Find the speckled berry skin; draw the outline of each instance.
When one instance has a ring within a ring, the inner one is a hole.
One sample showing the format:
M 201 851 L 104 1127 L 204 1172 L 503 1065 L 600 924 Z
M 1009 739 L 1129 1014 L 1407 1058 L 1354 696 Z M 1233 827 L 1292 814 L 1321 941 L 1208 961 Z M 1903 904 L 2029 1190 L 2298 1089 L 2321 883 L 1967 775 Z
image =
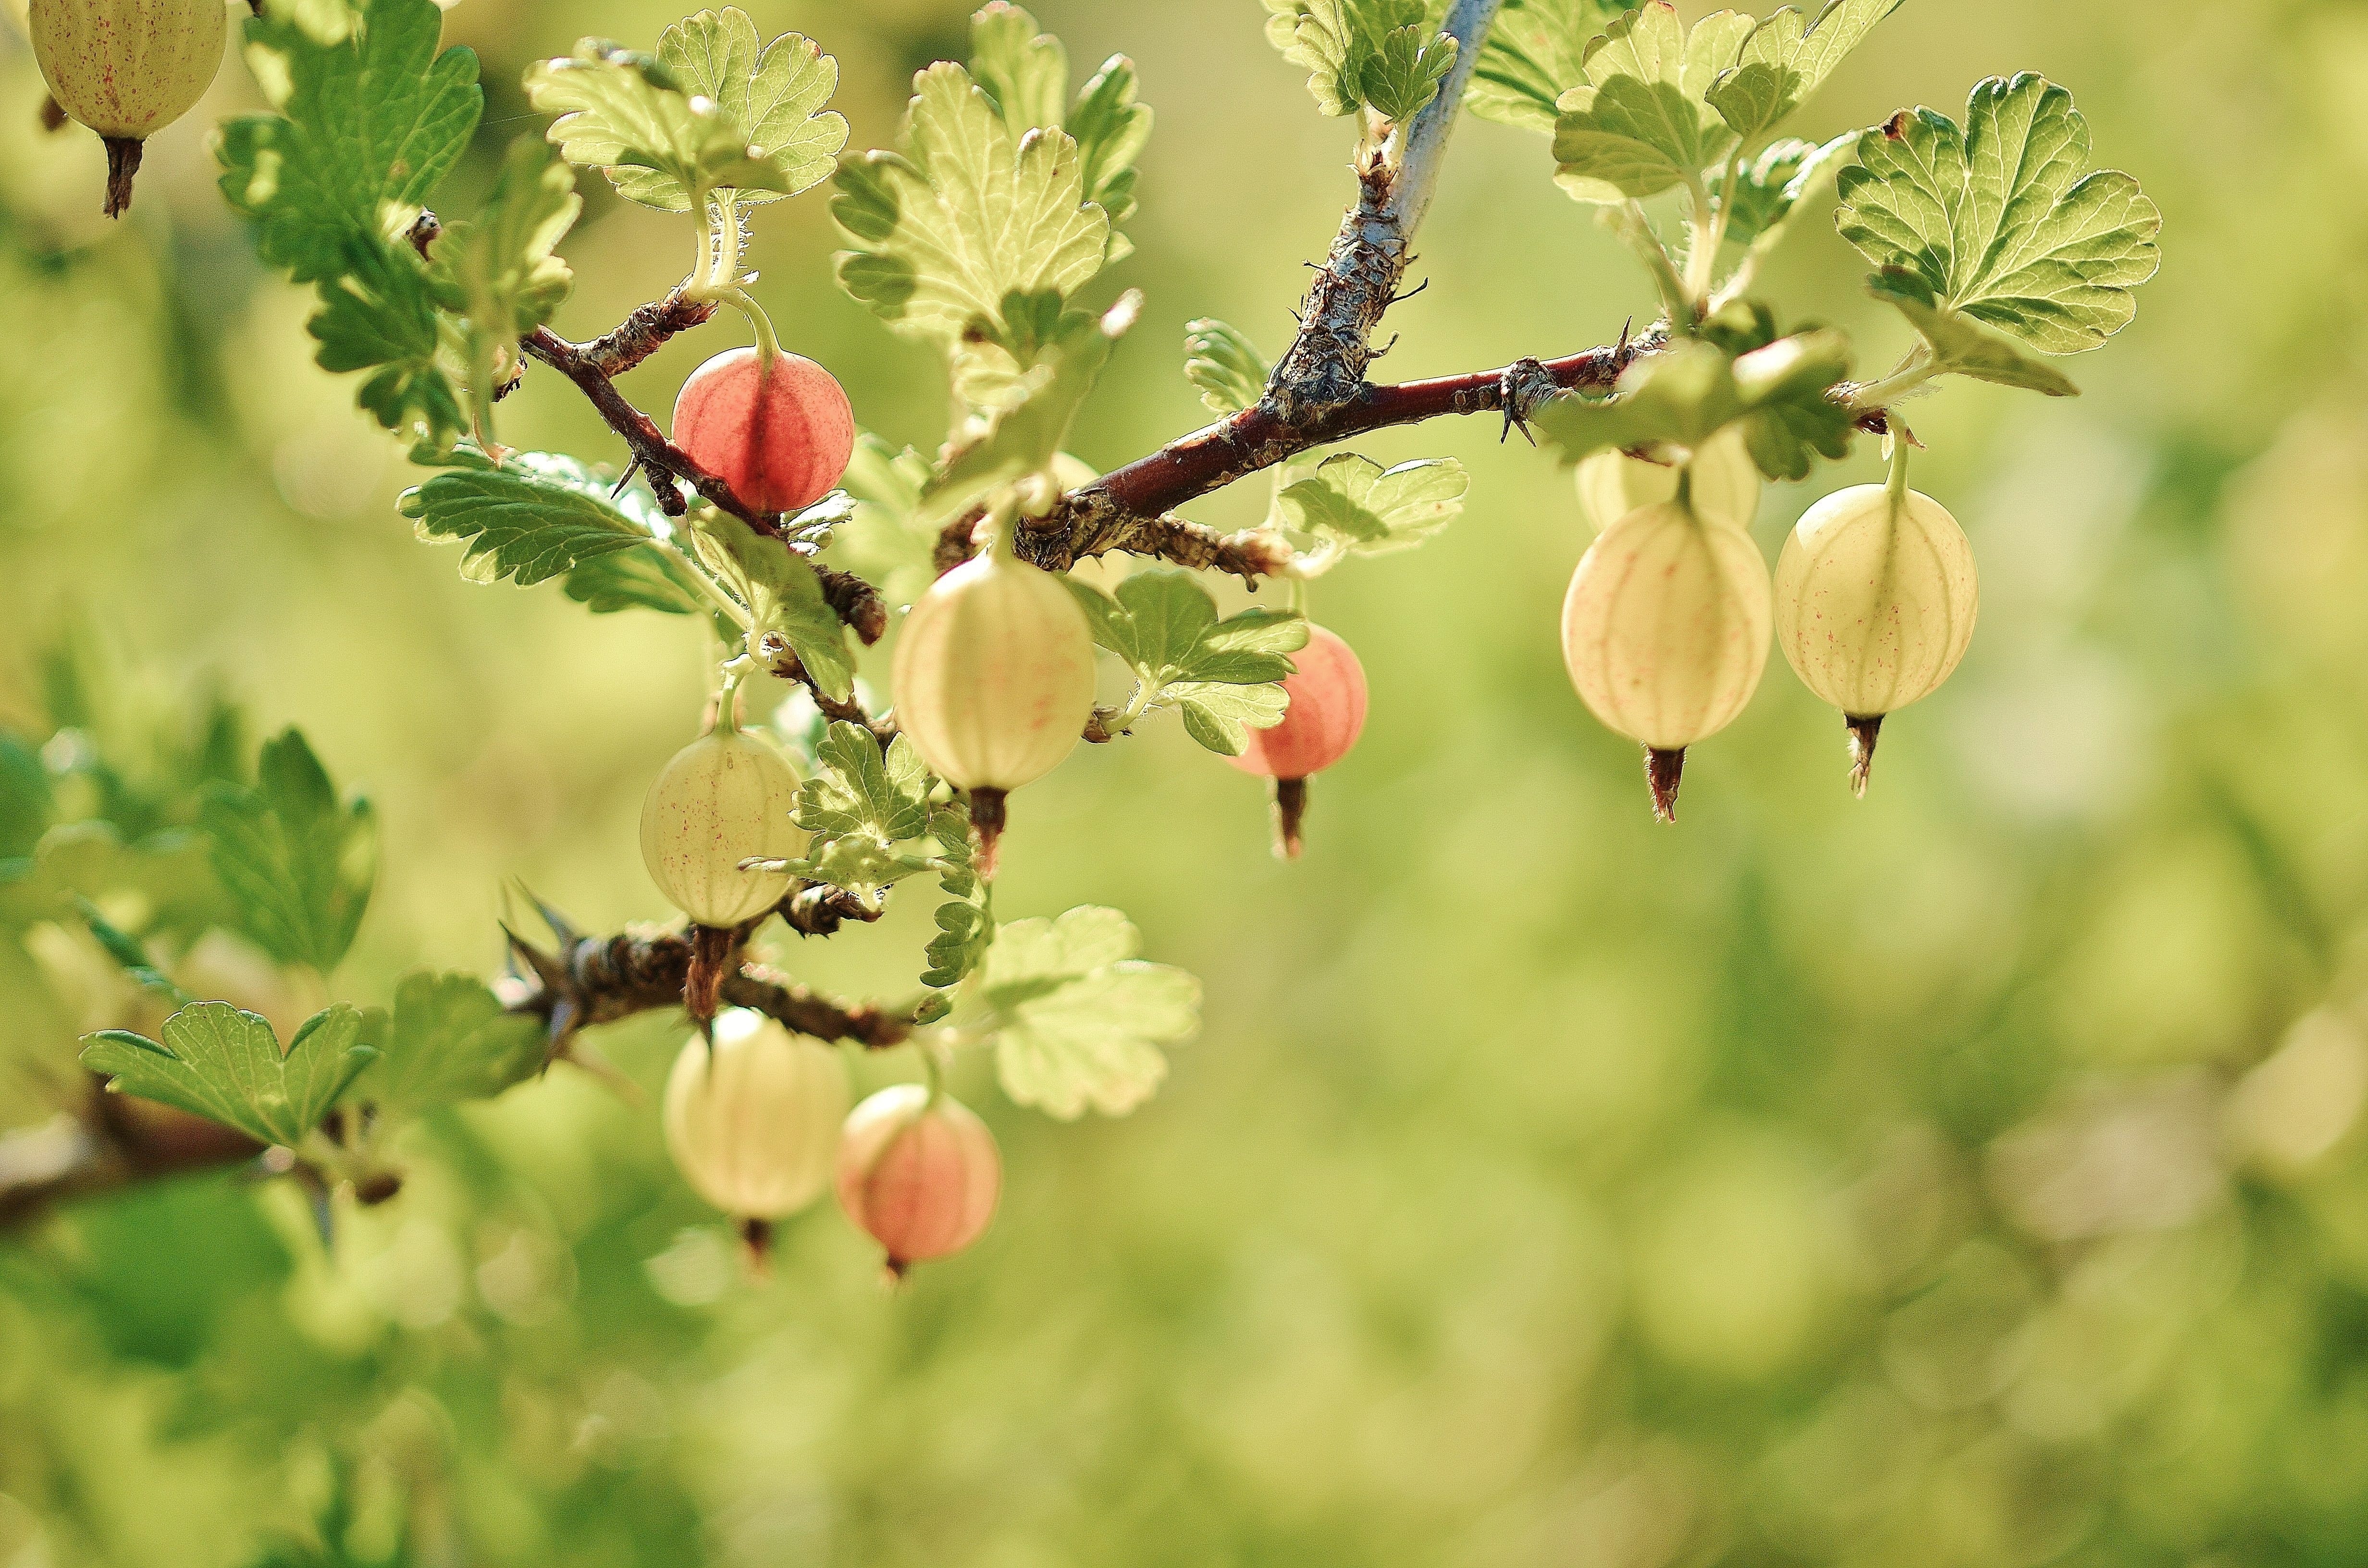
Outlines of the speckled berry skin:
M 693 372 L 677 396 L 673 423 L 673 441 L 700 464 L 724 480 L 739 496 L 762 512 L 795 512 L 812 505 L 837 486 L 851 458 L 855 431 L 851 407 L 842 388 L 825 368 L 799 355 L 780 353 L 768 370 L 760 369 L 758 350 L 750 347 L 714 357 Z
M 28 18 L 38 64 L 51 92 L 69 117 L 105 136 L 143 139 L 188 112 L 209 89 L 222 58 L 226 35 L 225 7 L 219 0 L 30 0 Z
M 640 835 L 647 869 L 661 892 L 698 925 L 726 929 L 764 914 L 790 891 L 787 875 L 738 869 L 744 858 L 794 858 L 803 854 L 810 836 L 792 821 L 801 780 L 791 764 L 771 746 L 743 733 L 718 731 L 691 743 L 668 762 L 644 799 Z
M 1932 692 L 1954 671 L 1970 643 L 1978 609 L 1978 574 L 1969 541 L 1947 508 L 1923 494 L 1906 490 L 1895 504 L 1884 484 L 1866 484 L 1840 490 L 1812 506 L 1785 540 L 1775 575 L 1775 641 L 1809 689 L 1852 718 L 1873 718 L 1896 710 Z
M 1305 778 L 1334 766 L 1350 750 L 1360 734 L 1368 709 L 1368 687 L 1360 661 L 1347 642 L 1326 628 L 1310 625 L 1307 646 L 1291 654 L 1296 671 L 1282 683 L 1289 700 L 1283 719 L 1270 728 L 1250 730 L 1244 753 L 1226 760 L 1243 772 L 1276 778 Z
M 143 140 L 188 112 L 204 97 L 221 65 L 227 30 L 223 0 L 30 0 L 27 22 L 37 62 L 56 103 L 69 118 L 98 133 L 108 144 L 109 176 L 104 211 L 117 217 L 128 207 Z
M 991 1132 L 972 1110 L 941 1093 L 932 1103 L 924 1085 L 905 1084 L 881 1090 L 860 1104 L 845 1122 L 837 1163 L 837 1193 L 848 1215 L 885 1248 L 890 1268 L 900 1274 L 911 1264 L 942 1257 L 967 1248 L 985 1229 L 1000 1199 L 1001 1158 Z

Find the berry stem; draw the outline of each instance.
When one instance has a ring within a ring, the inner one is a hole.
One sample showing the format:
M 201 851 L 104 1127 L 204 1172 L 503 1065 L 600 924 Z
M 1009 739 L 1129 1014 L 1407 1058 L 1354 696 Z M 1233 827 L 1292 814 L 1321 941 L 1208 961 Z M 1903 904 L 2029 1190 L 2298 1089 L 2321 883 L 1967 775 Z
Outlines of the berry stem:
M 1277 778 L 1273 786 L 1274 853 L 1277 858 L 1294 861 L 1301 858 L 1304 846 L 1303 825 L 1309 800 L 1308 782 L 1305 778 Z
M 1911 443 L 1907 430 L 1902 426 L 1893 430 L 1885 438 L 1889 448 L 1886 489 L 1895 522 L 1905 506 L 1907 494 L 1907 454 Z
M 134 178 L 142 164 L 144 143 L 138 138 L 108 136 L 103 138 L 108 158 L 108 171 L 103 211 L 108 218 L 120 218 L 131 204 Z
M 1884 716 L 1879 714 L 1871 716 L 1845 716 L 1851 763 L 1850 778 L 1853 795 L 1861 800 L 1864 796 Z
M 1675 806 L 1681 781 L 1686 748 L 1663 749 L 1647 746 L 1645 750 L 1645 768 L 1655 815 L 1661 823 L 1676 823 Z
M 756 335 L 760 381 L 768 374 L 781 350 L 776 331 L 765 311 L 745 289 L 735 287 L 723 291 L 719 297 L 738 310 L 747 318 Z

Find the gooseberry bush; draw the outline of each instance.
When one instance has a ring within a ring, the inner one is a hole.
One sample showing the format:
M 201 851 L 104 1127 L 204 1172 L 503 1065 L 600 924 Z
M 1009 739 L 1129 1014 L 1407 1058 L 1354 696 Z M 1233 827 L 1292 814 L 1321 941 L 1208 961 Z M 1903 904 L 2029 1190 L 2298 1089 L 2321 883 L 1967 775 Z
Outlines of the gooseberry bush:
M 2133 317 L 2133 289 L 2156 269 L 2158 215 L 2130 175 L 2091 168 L 2089 131 L 2066 88 L 2031 74 L 1978 82 L 1960 118 L 1919 108 L 1819 145 L 1783 136 L 1789 116 L 1902 0 L 1680 19 L 1668 0 L 1268 0 L 1268 32 L 1354 151 L 1355 191 L 1277 358 L 1221 321 L 1192 324 L 1180 367 L 1216 420 L 1103 474 L 1064 449 L 1137 321 L 1139 296 L 1111 290 L 1153 118 L 1122 56 L 1075 86 L 1064 46 L 1001 0 L 973 18 L 970 58 L 921 70 L 895 146 L 850 155 L 824 42 L 763 35 L 740 9 L 700 10 L 641 47 L 587 39 L 525 73 L 535 113 L 475 212 L 431 207 L 484 109 L 474 57 L 441 44 L 434 0 L 257 0 L 241 51 L 273 110 L 220 127 L 221 188 L 268 263 L 317 291 L 317 354 L 422 470 L 400 510 L 475 584 L 553 585 L 590 613 L 668 615 L 713 653 L 711 698 L 646 796 L 643 858 L 683 926 L 588 936 L 546 907 L 504 975 L 416 974 L 378 1006 L 331 998 L 376 872 L 376 824 L 292 731 L 248 759 L 227 724 L 159 741 L 143 798 L 120 759 L 8 741 L 0 898 L 54 967 L 111 965 L 147 997 L 148 1028 L 92 1033 L 82 1062 L 146 1109 L 97 1118 L 88 1158 L 49 1177 L 50 1197 L 265 1150 L 320 1193 L 395 1199 L 392 1136 L 409 1115 L 502 1091 L 564 1062 L 599 1070 L 597 1031 L 628 1016 L 679 1009 L 690 1028 L 659 1114 L 687 1183 L 740 1222 L 751 1246 L 830 1187 L 895 1270 L 962 1249 L 990 1222 L 1002 1175 L 992 1134 L 941 1086 L 955 1051 L 990 1051 L 1007 1096 L 1058 1118 L 1132 1110 L 1197 1023 L 1198 983 L 1142 956 L 1134 926 L 1103 907 L 1011 919 L 994 898 L 1006 824 L 1081 743 L 1115 744 L 1169 710 L 1197 744 L 1271 782 L 1279 853 L 1303 852 L 1312 778 L 1349 762 L 1370 697 L 1351 642 L 1306 617 L 1332 571 L 1423 544 L 1464 509 L 1469 481 L 1451 458 L 1383 466 L 1352 449 L 1360 435 L 1446 415 L 1493 415 L 1576 471 L 1574 509 L 1597 530 L 1569 584 L 1562 652 L 1585 708 L 1644 749 L 1652 810 L 1673 822 L 1685 756 L 1747 708 L 1776 648 L 1843 721 L 1861 791 L 1884 719 L 1939 687 L 1967 653 L 1978 603 L 1973 550 L 1943 505 L 1911 489 L 1913 400 L 1955 376 L 2068 397 L 2058 358 L 2097 347 Z M 1617 343 L 1420 382 L 1372 381 L 1375 340 L 1464 110 L 1539 133 L 1537 167 L 1643 264 L 1662 310 Z M 792 351 L 748 288 L 768 205 L 825 199 L 845 240 L 837 280 L 891 332 L 942 357 L 953 414 L 940 446 L 901 449 L 869 431 L 827 368 Z M 109 139 L 121 209 L 141 136 L 187 109 L 211 76 L 203 0 L 32 0 L 31 28 L 61 111 Z M 549 325 L 574 282 L 562 251 L 589 178 L 683 222 L 685 281 L 593 342 L 569 342 Z M 1787 233 L 1830 210 L 1904 329 L 1890 368 L 1863 374 L 1843 333 L 1789 320 L 1758 280 Z M 827 937 L 871 925 L 907 883 L 939 900 L 909 994 L 868 1002 L 826 997 L 753 956 L 776 928 Z M 590 401 L 615 439 L 582 455 L 516 449 L 500 440 L 501 403 L 526 378 L 562 378 Z M 1801 483 L 1864 437 L 1885 443 L 1890 477 L 1811 506 L 1770 567 L 1748 531 L 1769 482 Z M 722 338 L 660 428 L 622 390 L 629 372 L 674 336 Z M 1224 534 L 1178 515 L 1199 496 L 1261 476 L 1271 500 L 1261 526 Z M 842 1045 L 911 1051 L 919 1078 L 850 1108 Z M 1264 590 L 1254 608 L 1221 614 L 1212 578 Z M 116 60 L 132 22 L 175 52 Z M 1113 554 L 1150 563 L 1120 578 L 1072 569 Z M 76 792 L 138 807 L 74 815 Z

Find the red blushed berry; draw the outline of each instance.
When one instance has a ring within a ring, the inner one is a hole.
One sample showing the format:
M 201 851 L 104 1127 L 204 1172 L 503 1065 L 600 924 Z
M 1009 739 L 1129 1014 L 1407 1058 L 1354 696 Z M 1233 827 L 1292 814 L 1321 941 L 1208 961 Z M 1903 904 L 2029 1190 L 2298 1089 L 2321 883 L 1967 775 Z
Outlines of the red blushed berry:
M 758 350 L 749 347 L 714 357 L 694 371 L 678 394 L 674 415 L 673 440 L 693 460 L 725 481 L 741 498 L 761 512 L 793 512 L 813 505 L 835 487 L 851 459 L 855 430 L 850 403 L 837 381 L 819 364 L 795 354 L 779 353 L 768 368 L 760 369 Z
M 1322 626 L 1310 626 L 1306 647 L 1291 655 L 1297 670 L 1282 683 L 1289 700 L 1283 719 L 1270 729 L 1250 730 L 1244 753 L 1227 760 L 1243 772 L 1281 779 L 1303 779 L 1333 766 L 1351 749 L 1361 731 L 1369 705 L 1366 678 L 1356 654 L 1340 637 Z
M 882 1089 L 856 1107 L 845 1122 L 837 1166 L 837 1193 L 848 1215 L 883 1246 L 891 1274 L 900 1277 L 915 1263 L 948 1256 L 967 1247 L 986 1227 L 997 1202 L 1001 1181 L 1001 1159 L 992 1134 L 969 1108 L 916 1083 Z

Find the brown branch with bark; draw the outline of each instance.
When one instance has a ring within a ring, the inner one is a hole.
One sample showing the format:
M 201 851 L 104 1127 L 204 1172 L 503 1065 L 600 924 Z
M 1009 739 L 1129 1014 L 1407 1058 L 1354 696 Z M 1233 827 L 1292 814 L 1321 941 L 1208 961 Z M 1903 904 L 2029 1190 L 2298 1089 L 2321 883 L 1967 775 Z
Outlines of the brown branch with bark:
M 95 1076 L 80 1114 L 62 1114 L 42 1125 L 0 1136 L 0 1232 L 30 1224 L 62 1203 L 154 1180 L 217 1170 L 254 1161 L 268 1151 L 241 1132 L 189 1113 L 108 1093 Z M 577 1055 L 580 1030 L 645 1013 L 682 1008 L 694 946 L 690 933 L 651 927 L 596 937 L 577 935 L 557 913 L 538 904 L 553 931 L 556 948 L 544 950 L 510 935 L 520 971 L 508 1009 L 543 1024 L 553 1061 Z M 911 1010 L 834 999 L 772 970 L 747 962 L 743 945 L 757 921 L 731 934 L 730 957 L 719 993 L 724 1005 L 756 1009 L 800 1033 L 882 1050 L 903 1043 L 916 1027 Z M 803 935 L 828 936 L 848 920 L 876 921 L 881 910 L 833 886 L 801 881 L 778 909 L 786 923 Z M 296 1167 L 282 1155 L 275 1172 Z M 584 1064 L 597 1071 L 610 1072 L 593 1059 Z
M 1460 375 L 1383 386 L 1367 381 L 1372 334 L 1397 294 L 1465 83 L 1501 0 L 1455 0 L 1445 27 L 1460 42 L 1459 61 L 1434 102 L 1400 131 L 1395 161 L 1377 153 L 1360 170 L 1359 193 L 1304 304 L 1301 328 L 1256 405 L 1184 437 L 1064 496 L 1016 540 L 1021 555 L 1053 571 L 1114 549 L 1256 579 L 1288 568 L 1289 548 L 1259 529 L 1230 537 L 1170 515 L 1173 508 L 1317 447 L 1441 415 L 1502 414 L 1508 430 L 1560 392 L 1609 387 L 1651 340 Z M 727 934 L 636 928 L 601 937 L 579 935 L 555 911 L 541 908 L 556 945 L 544 949 L 509 933 L 517 971 L 509 1010 L 542 1023 L 553 1061 L 577 1051 L 580 1031 L 644 1013 L 682 1008 L 701 948 L 721 952 L 719 1002 L 753 1008 L 803 1034 L 881 1050 L 905 1042 L 917 1026 L 911 1010 L 838 1001 L 746 960 L 745 944 L 757 921 Z M 157 1176 L 235 1164 L 262 1152 L 246 1137 L 190 1117 L 128 1118 L 97 1093 L 86 1115 L 0 1140 L 0 1228 L 25 1222 L 59 1201 Z M 675 481 L 759 531 L 780 535 L 780 517 L 757 511 L 675 445 L 614 384 L 669 339 L 712 318 L 715 306 L 676 294 L 636 310 L 612 332 L 582 346 L 541 328 L 520 340 L 523 354 L 567 377 L 622 439 L 669 516 L 688 509 Z M 828 936 L 848 920 L 877 920 L 879 908 L 826 884 L 800 883 L 774 912 L 803 935 Z M 816 566 L 832 608 L 869 643 L 884 631 L 885 606 L 860 577 Z M 895 726 L 816 693 L 826 715 L 860 723 L 885 745 Z M 948 530 L 938 550 L 942 567 L 970 550 L 968 520 Z M 775 674 L 814 685 L 785 647 L 767 650 Z M 427 213 L 409 235 L 425 256 L 441 228 Z
M 618 327 L 587 344 L 577 345 L 541 326 L 518 339 L 522 354 L 564 374 L 583 393 L 610 429 L 624 440 L 635 468 L 645 473 L 662 511 L 670 517 L 683 517 L 688 506 L 674 482 L 687 484 L 704 500 L 763 534 L 780 537 L 783 530 L 781 515 L 759 510 L 739 496 L 724 479 L 710 472 L 675 444 L 615 386 L 615 378 L 637 367 L 676 335 L 710 321 L 718 308 L 713 301 L 689 299 L 678 288 L 662 300 L 637 308 Z M 876 642 L 886 630 L 887 609 L 871 585 L 853 574 L 812 562 L 832 609 L 868 645 Z M 405 237 L 425 259 L 443 229 L 435 213 L 427 210 L 412 225 Z

